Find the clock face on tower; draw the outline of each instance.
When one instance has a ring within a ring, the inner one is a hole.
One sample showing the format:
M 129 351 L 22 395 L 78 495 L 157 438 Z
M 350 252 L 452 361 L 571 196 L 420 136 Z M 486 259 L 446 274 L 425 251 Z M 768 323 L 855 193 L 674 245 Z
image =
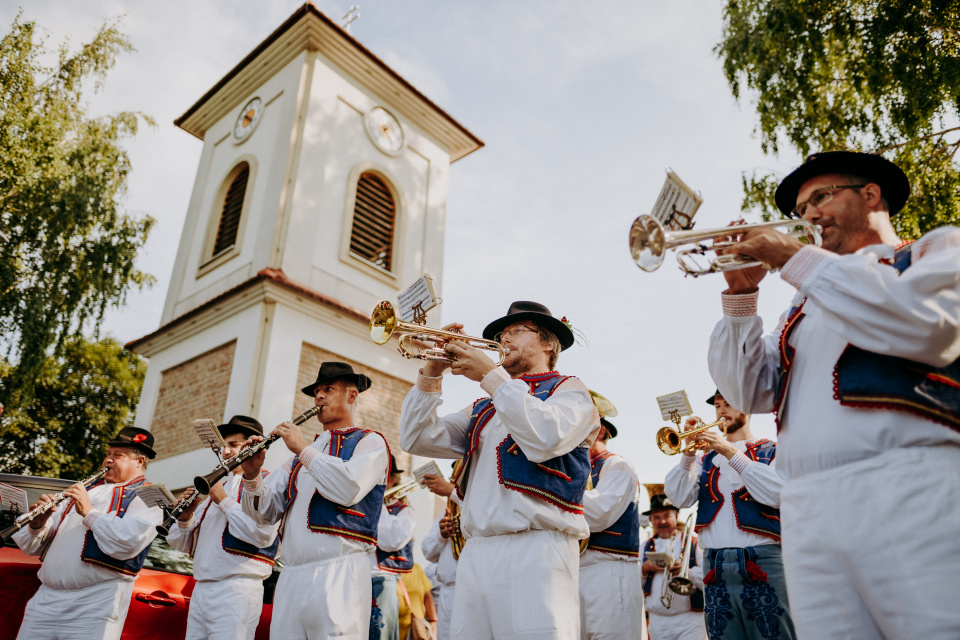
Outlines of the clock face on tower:
M 235 142 L 239 144 L 249 137 L 259 122 L 263 111 L 263 105 L 262 101 L 258 96 L 250 100 L 241 110 L 234 125 L 232 134 Z
M 399 155 L 403 148 L 405 141 L 404 133 L 397 118 L 384 108 L 378 106 L 372 109 L 364 116 L 365 128 L 370 138 L 379 149 L 389 155 Z

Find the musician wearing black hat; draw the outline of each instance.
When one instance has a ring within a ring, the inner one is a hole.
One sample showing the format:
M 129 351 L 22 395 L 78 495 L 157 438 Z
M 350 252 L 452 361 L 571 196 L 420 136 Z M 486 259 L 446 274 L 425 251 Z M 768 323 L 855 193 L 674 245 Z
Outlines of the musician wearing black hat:
M 641 496 L 638 476 L 630 462 L 606 448 L 608 440 L 616 436 L 618 429 L 603 415 L 600 432 L 590 448 L 592 488 L 586 492 L 583 500 L 585 516 L 591 533 L 587 545 L 580 558 L 579 585 L 582 640 L 641 639 L 645 625 L 644 602 L 641 587 L 640 562 L 640 528 Z M 646 492 L 641 498 L 646 502 Z
M 41 555 L 42 562 L 38 576 L 42 585 L 27 605 L 18 637 L 25 640 L 66 637 L 120 639 L 134 584 L 163 515 L 158 507 L 147 507 L 134 490 L 145 483 L 144 472 L 150 459 L 155 457 L 153 434 L 143 429 L 127 426 L 111 441 L 102 468 L 108 469 L 104 477 L 87 487 L 80 483 L 71 486 L 64 493 L 69 499 L 34 520 L 12 538 L 27 555 Z M 31 509 L 50 501 L 53 497 L 45 493 Z
M 578 380 L 553 371 L 559 353 L 573 344 L 575 337 L 566 323 L 553 317 L 545 306 L 530 302 L 515 302 L 506 315 L 489 324 L 482 334 L 510 351 L 498 367 L 483 352 L 461 342 L 451 342 L 444 348 L 458 359 L 452 366 L 440 361 L 427 361 L 401 410 L 401 444 L 407 451 L 429 457 L 462 458 L 463 464 L 455 482 L 462 503 L 461 524 L 467 541 L 458 561 L 457 582 L 450 633 L 453 638 L 537 638 L 574 639 L 579 637 L 578 542 L 590 534 L 583 513 L 583 498 L 589 473 L 589 447 L 599 427 L 599 416 L 586 387 Z M 441 401 L 441 375 L 448 369 L 478 383 L 486 396 L 459 412 L 440 417 L 436 413 Z
M 911 186 L 901 168 L 877 155 L 851 152 L 817 153 L 784 179 L 776 191 L 777 207 L 785 214 L 801 217 L 823 227 L 823 247 L 813 247 L 760 230 L 750 232 L 731 251 L 748 255 L 782 270 L 781 278 L 797 290 L 793 304 L 774 331 L 766 336 L 755 306 L 764 271 L 757 268 L 726 272 L 729 288 L 723 295 L 724 317 L 713 333 L 709 358 L 711 374 L 729 400 L 747 412 L 777 412 L 779 430 L 779 470 L 788 477 L 781 496 L 784 559 L 797 628 L 803 637 L 960 637 L 960 610 L 954 604 L 956 573 L 951 562 L 933 563 L 916 572 L 905 557 L 902 567 L 876 562 L 907 541 L 930 558 L 960 558 L 960 536 L 942 534 L 960 528 L 960 503 L 956 499 L 960 461 L 960 288 L 960 228 L 941 226 L 911 244 L 901 243 L 890 221 L 907 202 Z M 929 504 L 938 504 L 937 527 L 915 527 L 912 523 L 925 519 Z M 843 531 L 824 541 L 822 530 Z
M 179 518 L 178 526 L 165 538 L 172 547 L 193 556 L 193 575 L 197 582 L 190 600 L 186 640 L 202 640 L 206 638 L 253 638 L 258 625 L 263 597 L 263 580 L 270 576 L 279 545 L 277 534 L 279 523 L 270 524 L 254 521 L 240 506 L 242 491 L 242 468 L 238 467 L 227 479 L 212 486 L 207 499 L 192 504 Z M 263 435 L 263 428 L 257 420 L 246 416 L 237 415 L 217 427 L 225 443 L 222 454 L 226 460 L 239 453 L 248 438 Z M 196 490 L 189 488 L 179 498 L 185 498 Z
M 272 638 L 334 637 L 368 638 L 370 629 L 372 595 L 368 554 L 375 548 L 380 515 L 389 466 L 389 451 L 383 435 L 356 426 L 355 412 L 359 395 L 372 385 L 367 375 L 355 373 L 349 363 L 323 362 L 315 382 L 301 391 L 314 398 L 324 430 L 309 444 L 300 427 L 286 421 L 273 430 L 295 456 L 265 479 L 259 474 L 264 460 L 263 450 L 243 463 L 242 509 L 257 522 L 273 524 L 284 518 L 283 553 L 284 568 L 277 585 L 270 631 Z M 244 445 L 252 445 L 262 438 L 253 436 Z

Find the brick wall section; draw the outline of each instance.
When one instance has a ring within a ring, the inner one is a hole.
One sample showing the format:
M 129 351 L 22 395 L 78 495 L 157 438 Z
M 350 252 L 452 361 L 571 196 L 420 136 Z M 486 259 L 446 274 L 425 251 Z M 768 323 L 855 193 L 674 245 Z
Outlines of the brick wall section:
M 200 448 L 200 442 L 191 426 L 193 419 L 208 418 L 222 424 L 235 351 L 236 341 L 232 341 L 163 372 L 151 430 L 155 437 L 157 460 Z
M 373 383 L 371 388 L 359 395 L 359 405 L 356 412 L 357 426 L 378 431 L 386 437 L 392 453 L 397 457 L 398 465 L 407 472 L 404 477 L 412 477 L 409 461 L 409 454 L 399 448 L 399 422 L 401 405 L 412 384 L 369 367 L 364 366 L 353 360 L 309 344 L 303 342 L 298 373 L 297 393 L 294 408 L 294 417 L 313 406 L 313 400 L 299 391 L 304 387 L 315 382 L 320 366 L 324 361 L 339 361 L 349 363 L 356 372 L 362 373 L 370 377 Z M 317 434 L 322 427 L 315 417 L 303 425 L 306 433 Z

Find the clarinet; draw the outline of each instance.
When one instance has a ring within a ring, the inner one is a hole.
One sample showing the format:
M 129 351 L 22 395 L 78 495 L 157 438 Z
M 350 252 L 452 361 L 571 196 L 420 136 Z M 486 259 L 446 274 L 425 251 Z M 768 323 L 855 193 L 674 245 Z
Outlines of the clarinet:
M 51 501 L 41 505 L 28 512 L 17 517 L 14 524 L 0 532 L 0 537 L 5 541 L 9 539 L 14 534 L 37 518 L 52 510 L 62 502 L 68 499 L 65 493 L 61 492 L 54 495 Z M 101 468 L 98 472 L 83 480 L 81 484 L 87 489 L 103 478 L 109 470 L 108 468 Z
M 159 525 L 156 528 L 159 534 L 165 537 L 169 534 L 170 530 L 181 515 L 192 505 L 199 499 L 201 495 L 198 491 L 194 491 L 191 495 L 178 501 L 167 513 L 167 518 Z
M 196 476 L 193 484 L 199 493 L 208 494 L 212 487 L 244 462 L 268 447 L 280 438 L 280 434 L 272 434 L 255 445 L 245 448 L 235 456 L 225 461 L 210 473 L 204 476 Z M 292 422 L 299 426 L 318 413 L 321 407 L 315 406 L 296 417 Z

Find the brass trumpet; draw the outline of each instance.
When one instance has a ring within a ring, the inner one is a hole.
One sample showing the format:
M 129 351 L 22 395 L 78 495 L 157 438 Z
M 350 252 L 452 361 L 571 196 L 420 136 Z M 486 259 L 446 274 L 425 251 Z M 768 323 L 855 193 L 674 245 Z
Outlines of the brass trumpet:
M 399 484 L 385 491 L 384 496 L 384 503 L 390 499 L 399 500 L 422 487 L 416 478 L 405 483 Z
M 681 432 L 670 427 L 664 427 L 659 430 L 656 435 L 656 441 L 658 446 L 662 452 L 668 455 L 674 455 L 678 453 L 693 451 L 697 449 L 696 443 L 692 443 L 685 448 L 682 448 L 682 440 L 715 426 L 722 426 L 722 431 L 725 438 L 726 432 L 725 419 L 721 418 L 711 424 L 704 424 L 701 419 L 698 427 L 689 431 Z
M 690 248 L 677 251 L 677 260 L 683 273 L 695 277 L 711 273 L 745 268 L 762 264 L 750 257 L 737 254 L 717 255 L 704 266 L 699 265 L 694 257 L 735 245 L 735 241 L 705 242 L 715 238 L 738 235 L 754 229 L 766 227 L 780 230 L 809 244 L 821 246 L 821 227 L 803 219 L 732 225 L 727 227 L 702 230 L 668 231 L 655 217 L 648 215 L 639 215 L 630 228 L 630 249 L 633 260 L 643 271 L 652 272 L 659 268 L 668 249 L 676 250 L 683 245 L 692 244 Z
M 375 308 L 370 317 L 369 328 L 371 338 L 379 345 L 386 344 L 397 331 L 402 332 L 398 335 L 399 351 L 403 357 L 410 359 L 433 360 L 454 363 L 458 358 L 438 346 L 424 349 L 413 344 L 413 339 L 436 344 L 457 341 L 464 342 L 475 348 L 499 352 L 498 367 L 510 351 L 495 341 L 472 337 L 452 331 L 447 331 L 413 323 L 403 322 L 397 318 L 393 305 L 388 301 L 382 301 Z

